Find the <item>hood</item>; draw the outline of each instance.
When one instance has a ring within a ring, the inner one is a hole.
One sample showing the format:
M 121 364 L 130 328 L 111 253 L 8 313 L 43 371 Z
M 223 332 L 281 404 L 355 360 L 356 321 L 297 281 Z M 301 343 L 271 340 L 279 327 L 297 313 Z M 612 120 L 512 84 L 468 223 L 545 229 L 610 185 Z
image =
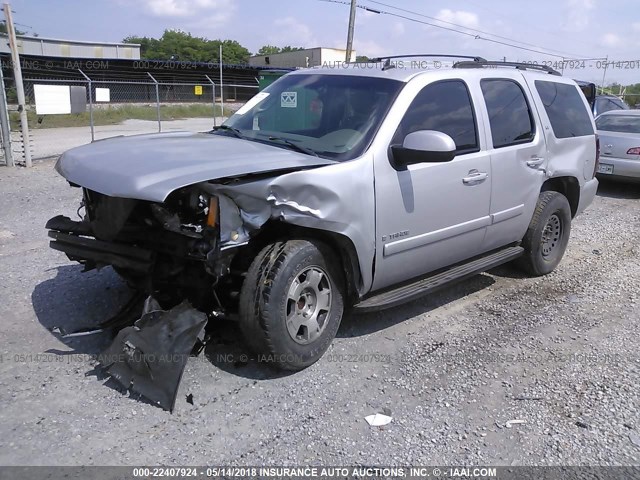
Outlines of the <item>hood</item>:
M 64 178 L 73 183 L 109 196 L 138 199 L 161 202 L 173 191 L 179 188 L 201 182 L 220 178 L 288 169 L 301 169 L 331 164 L 335 161 L 312 156 L 278 147 L 228 136 L 205 133 L 174 132 L 163 134 L 154 134 L 116 137 L 99 141 L 69 150 L 60 157 L 55 168 Z

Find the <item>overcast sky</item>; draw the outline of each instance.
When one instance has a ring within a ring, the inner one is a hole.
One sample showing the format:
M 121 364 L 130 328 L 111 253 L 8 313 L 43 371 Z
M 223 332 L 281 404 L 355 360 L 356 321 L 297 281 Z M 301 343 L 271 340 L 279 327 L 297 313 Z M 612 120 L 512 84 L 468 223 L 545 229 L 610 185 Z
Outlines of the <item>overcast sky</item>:
M 591 58 L 608 56 L 610 60 L 640 60 L 640 18 L 637 0 L 424 0 L 379 0 L 387 6 L 367 0 L 360 0 L 357 4 L 390 13 L 374 14 L 358 8 L 354 42 L 358 54 L 373 56 L 388 54 L 427 52 L 479 55 L 491 59 L 550 61 L 561 60 L 561 56 Z M 159 37 L 166 28 L 180 29 L 209 38 L 235 39 L 253 52 L 265 44 L 313 47 L 320 46 L 345 48 L 349 12 L 348 0 L 334 0 L 341 3 L 316 0 L 11 0 L 15 22 L 31 27 L 17 25 L 19 29 L 36 31 L 40 36 L 92 41 L 120 41 L 128 35 Z M 608 68 L 605 82 L 640 83 L 640 64 L 632 71 L 622 64 L 617 68 Z M 587 61 L 584 66 L 564 73 L 575 78 L 601 82 L 603 71 L 597 69 L 597 61 Z M 411 21 L 391 14 L 400 15 L 477 35 L 478 38 Z M 490 42 L 484 38 L 556 54 L 551 56 Z M 432 17 L 449 23 L 438 22 L 424 16 Z

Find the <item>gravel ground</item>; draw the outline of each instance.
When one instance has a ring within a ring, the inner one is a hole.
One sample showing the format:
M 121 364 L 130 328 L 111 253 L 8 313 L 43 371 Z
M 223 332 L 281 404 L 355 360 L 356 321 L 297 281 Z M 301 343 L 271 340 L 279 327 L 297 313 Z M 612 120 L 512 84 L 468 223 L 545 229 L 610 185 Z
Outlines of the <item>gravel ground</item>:
M 317 364 L 299 373 L 282 376 L 255 362 L 237 363 L 244 351 L 233 324 L 220 324 L 215 341 L 200 358 L 190 360 L 183 378 L 175 412 L 170 414 L 126 393 L 95 373 L 91 356 L 108 344 L 108 338 L 86 338 L 63 344 L 49 332 L 50 327 L 88 325 L 104 319 L 129 297 L 129 290 L 110 269 L 84 274 L 62 254 L 48 249 L 44 222 L 56 213 L 74 215 L 79 194 L 54 173 L 51 161 L 43 161 L 31 169 L 0 169 L 0 270 L 3 274 L 0 314 L 0 465 L 273 464 L 391 465 L 424 464 L 547 465 L 640 464 L 640 353 L 638 300 L 640 293 L 640 186 L 603 184 L 593 205 L 575 221 L 567 255 L 555 273 L 539 279 L 524 278 L 512 268 L 506 266 L 391 311 L 347 316 L 331 349 Z M 384 411 L 392 413 L 393 422 L 385 427 L 370 427 L 363 417 Z M 193 405 L 185 400 L 193 394 Z

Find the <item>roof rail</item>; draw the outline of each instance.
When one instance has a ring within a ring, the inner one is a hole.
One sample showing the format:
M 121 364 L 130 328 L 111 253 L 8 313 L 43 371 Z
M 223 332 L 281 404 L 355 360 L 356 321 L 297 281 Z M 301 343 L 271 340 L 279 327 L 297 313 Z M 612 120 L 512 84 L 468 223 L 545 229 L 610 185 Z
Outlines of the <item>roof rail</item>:
M 384 60 L 388 60 L 401 58 L 424 57 L 440 57 L 468 59 L 477 62 L 487 62 L 484 58 L 477 56 L 458 55 L 444 54 L 411 54 L 409 55 L 402 55 L 386 56 L 382 56 L 370 59 L 370 62 L 381 62 Z
M 499 66 L 514 67 L 521 70 L 534 70 L 543 71 L 549 74 L 561 76 L 561 73 L 551 67 L 544 65 L 533 64 L 517 62 L 489 61 L 483 59 L 479 60 L 458 62 L 453 65 L 453 68 L 481 68 L 487 66 Z

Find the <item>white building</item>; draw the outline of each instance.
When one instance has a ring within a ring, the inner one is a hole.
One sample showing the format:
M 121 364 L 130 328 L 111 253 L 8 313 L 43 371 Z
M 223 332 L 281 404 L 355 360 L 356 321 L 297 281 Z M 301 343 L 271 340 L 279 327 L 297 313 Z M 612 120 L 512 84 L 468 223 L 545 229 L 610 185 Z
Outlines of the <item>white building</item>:
M 284 68 L 301 68 L 328 65 L 333 66 L 345 62 L 346 56 L 346 50 L 342 49 L 326 48 L 319 47 L 301 50 L 267 55 L 260 55 L 254 56 L 249 59 L 250 66 L 264 66 Z M 352 51 L 350 62 L 355 62 L 356 56 L 356 52 Z

